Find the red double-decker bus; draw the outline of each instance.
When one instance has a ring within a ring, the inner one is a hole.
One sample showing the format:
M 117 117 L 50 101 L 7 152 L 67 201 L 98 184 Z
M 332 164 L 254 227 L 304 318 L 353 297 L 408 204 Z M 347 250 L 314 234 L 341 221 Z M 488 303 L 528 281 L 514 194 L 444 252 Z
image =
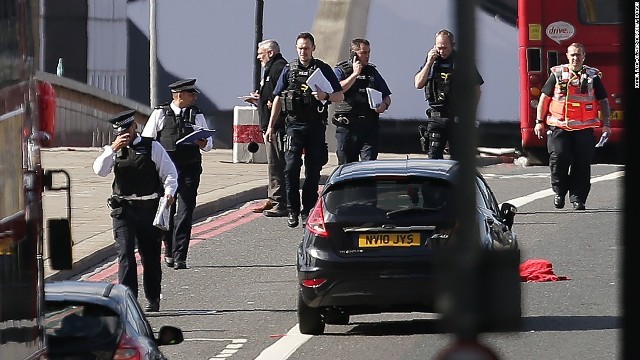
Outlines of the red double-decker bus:
M 620 12 L 620 0 L 518 0 L 518 13 L 517 26 L 518 30 L 520 86 L 520 116 L 522 149 L 530 164 L 548 164 L 548 156 L 545 137 L 538 139 L 534 133 L 537 106 L 542 87 L 549 76 L 551 67 L 568 62 L 566 55 L 567 47 L 572 43 L 582 43 L 586 49 L 585 64 L 599 69 L 603 73 L 602 80 L 609 95 L 612 134 L 604 147 L 598 148 L 597 157 L 609 162 L 618 163 L 622 161 L 623 106 L 622 99 L 623 82 L 622 57 L 622 16 Z M 601 130 L 596 128 L 595 135 L 599 138 Z
M 55 96 L 51 85 L 35 80 L 32 22 L 29 0 L 1 0 L 0 5 L 0 359 L 46 359 L 46 342 L 43 319 L 45 242 L 42 203 L 42 193 L 46 190 L 67 190 L 67 218 L 49 220 L 47 239 L 49 258 L 54 269 L 71 268 L 70 203 L 70 187 L 68 174 L 62 170 L 44 171 L 40 161 L 40 148 L 50 143 L 54 128 Z M 63 173 L 67 179 L 65 186 L 57 187 L 52 184 L 53 173 Z

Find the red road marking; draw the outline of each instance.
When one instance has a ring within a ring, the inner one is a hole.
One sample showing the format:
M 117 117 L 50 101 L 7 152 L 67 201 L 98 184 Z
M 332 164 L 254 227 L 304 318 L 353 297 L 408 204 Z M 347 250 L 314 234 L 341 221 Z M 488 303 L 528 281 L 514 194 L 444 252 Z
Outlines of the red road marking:
M 193 228 L 192 231 L 192 237 L 190 242 L 190 246 L 196 244 L 209 238 L 230 230 L 254 220 L 263 214 L 253 213 L 251 208 L 245 207 L 232 212 L 220 217 L 215 218 L 210 221 Z M 91 281 L 104 281 L 105 279 L 117 274 L 119 264 L 115 263 L 91 276 L 86 280 Z M 136 252 L 136 261 L 138 262 L 137 273 L 142 274 L 142 266 L 140 263 L 140 256 Z

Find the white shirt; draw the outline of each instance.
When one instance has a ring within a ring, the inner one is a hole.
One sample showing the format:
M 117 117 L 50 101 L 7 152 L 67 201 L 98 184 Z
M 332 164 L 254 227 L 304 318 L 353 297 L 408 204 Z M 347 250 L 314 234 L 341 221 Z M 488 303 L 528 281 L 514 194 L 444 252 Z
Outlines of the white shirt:
M 155 165 L 163 184 L 165 195 L 169 194 L 173 196 L 177 189 L 178 185 L 177 180 L 178 176 L 176 168 L 174 164 L 165 150 L 157 141 L 152 141 L 151 158 Z M 94 173 L 100 176 L 104 177 L 111 173 L 115 163 L 115 157 L 116 155 L 110 145 L 106 145 L 102 154 L 97 157 L 93 164 Z M 132 144 L 137 144 L 142 140 L 140 136 L 136 136 Z
M 162 109 L 154 109 L 143 129 L 141 135 L 144 137 L 149 137 L 157 140 L 157 135 L 164 127 L 165 117 Z M 195 125 L 198 127 L 208 129 L 206 120 L 203 114 L 197 114 L 195 117 Z M 210 151 L 213 146 L 213 141 L 212 137 L 208 137 L 206 146 L 201 150 L 206 151 Z M 171 101 L 170 106 L 175 114 L 180 114 L 181 109 Z

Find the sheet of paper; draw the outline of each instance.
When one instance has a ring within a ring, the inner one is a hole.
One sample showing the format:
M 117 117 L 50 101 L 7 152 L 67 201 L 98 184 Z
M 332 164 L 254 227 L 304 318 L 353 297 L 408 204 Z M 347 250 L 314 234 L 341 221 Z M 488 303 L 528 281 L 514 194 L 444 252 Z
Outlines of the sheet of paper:
M 329 94 L 333 93 L 333 89 L 330 83 L 326 78 L 320 69 L 321 68 L 317 68 L 309 77 L 306 82 L 309 87 L 311 88 L 312 92 L 316 92 L 318 88 L 324 92 Z M 321 100 L 322 103 L 325 104 L 327 100 Z
M 382 94 L 380 91 L 367 87 L 366 90 L 370 107 L 370 108 L 375 110 L 382 102 Z
M 607 141 L 608 139 L 608 133 L 603 133 L 598 142 L 595 146 L 596 147 L 603 147 Z
M 208 129 L 202 128 L 199 129 L 194 126 L 194 131 L 188 135 L 176 141 L 176 144 L 191 144 L 198 140 L 207 138 L 214 135 L 215 131 L 215 130 Z
M 170 208 L 167 203 L 167 199 L 164 197 L 162 197 L 159 202 L 159 204 L 153 223 L 154 226 L 164 231 L 169 230 L 169 224 Z

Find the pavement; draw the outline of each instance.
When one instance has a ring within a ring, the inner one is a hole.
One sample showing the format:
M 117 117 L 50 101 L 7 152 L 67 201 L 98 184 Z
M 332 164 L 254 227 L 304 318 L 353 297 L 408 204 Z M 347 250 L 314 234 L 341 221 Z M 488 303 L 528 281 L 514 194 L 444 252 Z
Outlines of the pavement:
M 49 266 L 47 235 L 45 230 L 45 277 L 49 280 L 59 280 L 69 278 L 84 272 L 105 260 L 114 256 L 116 252 L 114 244 L 111 220 L 106 200 L 111 193 L 113 174 L 103 178 L 93 173 L 92 163 L 101 152 L 101 148 L 65 148 L 42 149 L 41 163 L 45 170 L 64 169 L 69 173 L 71 189 L 71 224 L 73 263 L 73 270 L 54 271 Z M 203 171 L 197 197 L 197 204 L 194 214 L 194 222 L 198 222 L 219 212 L 228 210 L 248 202 L 255 201 L 257 205 L 267 197 L 267 166 L 263 163 L 254 163 L 249 159 L 245 162 L 233 162 L 233 149 L 214 149 L 203 154 Z M 64 191 L 45 191 L 43 201 L 44 219 L 67 217 L 66 195 Z M 483 153 L 479 158 L 479 165 L 483 166 L 506 162 L 513 162 L 513 158 L 501 154 Z M 330 153 L 328 162 L 322 169 L 323 181 L 337 165 L 336 153 Z M 53 181 L 54 186 L 66 185 L 66 178 L 60 174 L 54 174 Z M 378 158 L 406 158 L 405 154 L 380 154 Z M 425 154 L 409 154 L 412 158 L 425 157 Z

